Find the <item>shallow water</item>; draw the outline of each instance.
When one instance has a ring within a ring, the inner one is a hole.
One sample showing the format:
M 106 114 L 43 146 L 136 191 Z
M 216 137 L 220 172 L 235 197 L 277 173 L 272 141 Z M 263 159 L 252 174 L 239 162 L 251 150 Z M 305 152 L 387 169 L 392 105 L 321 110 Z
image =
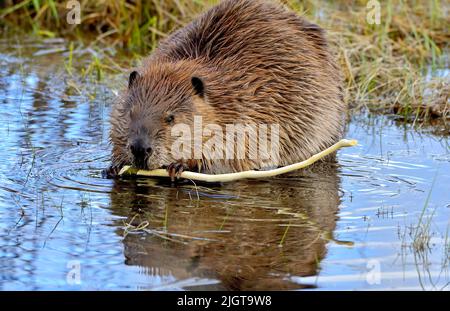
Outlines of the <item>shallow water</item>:
M 337 164 L 263 181 L 246 181 L 212 186 L 187 183 L 174 187 L 161 181 L 147 179 L 116 181 L 101 179 L 101 171 L 109 162 L 108 117 L 116 83 L 87 82 L 66 72 L 67 45 L 64 41 L 52 40 L 44 42 L 2 40 L 0 44 L 0 243 L 0 290 L 84 290 L 107 289 L 121 290 L 236 289 L 448 289 L 449 277 L 450 161 L 448 128 L 439 126 L 429 129 L 396 122 L 391 117 L 360 115 L 351 120 L 347 136 L 359 140 L 360 146 L 339 151 Z

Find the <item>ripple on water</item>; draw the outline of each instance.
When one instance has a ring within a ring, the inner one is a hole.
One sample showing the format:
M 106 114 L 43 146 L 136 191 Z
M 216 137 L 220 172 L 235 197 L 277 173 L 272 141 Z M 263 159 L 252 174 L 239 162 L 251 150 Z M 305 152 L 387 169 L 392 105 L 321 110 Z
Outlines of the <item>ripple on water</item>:
M 42 178 L 46 184 L 54 186 L 58 188 L 68 189 L 86 192 L 110 193 L 112 181 L 102 178 L 101 174 L 101 170 L 107 167 L 110 155 L 106 145 L 83 145 L 81 146 L 77 146 L 65 149 L 63 152 L 56 150 L 51 151 L 47 150 L 43 151 L 41 155 L 45 164 L 40 168 L 36 168 L 39 172 L 38 178 Z

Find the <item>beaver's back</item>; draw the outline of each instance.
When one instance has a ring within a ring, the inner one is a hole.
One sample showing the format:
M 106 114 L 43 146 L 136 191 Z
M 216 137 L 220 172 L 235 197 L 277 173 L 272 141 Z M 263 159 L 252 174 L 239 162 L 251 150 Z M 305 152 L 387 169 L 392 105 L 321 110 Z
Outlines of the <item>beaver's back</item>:
M 153 53 L 152 58 L 160 58 L 172 61 L 187 59 L 204 59 L 212 64 L 221 65 L 223 61 L 232 60 L 243 66 L 255 65 L 254 60 L 258 57 L 262 61 L 268 58 L 272 60 L 274 52 L 281 53 L 280 57 L 288 55 L 286 49 L 289 42 L 294 44 L 295 50 L 306 54 L 310 54 L 314 57 L 320 56 L 326 59 L 328 55 L 327 45 L 321 28 L 301 18 L 277 2 L 268 0 L 225 0 L 205 13 L 185 27 L 180 29 L 161 42 L 157 50 Z M 249 58 L 253 63 L 246 63 Z

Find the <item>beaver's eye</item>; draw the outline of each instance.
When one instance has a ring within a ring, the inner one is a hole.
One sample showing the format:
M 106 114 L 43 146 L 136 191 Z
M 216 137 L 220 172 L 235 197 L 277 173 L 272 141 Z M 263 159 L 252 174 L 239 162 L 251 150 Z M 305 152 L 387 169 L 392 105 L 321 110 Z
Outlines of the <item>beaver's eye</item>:
M 165 120 L 168 124 L 172 124 L 174 121 L 174 116 L 172 115 L 170 115 L 166 117 Z

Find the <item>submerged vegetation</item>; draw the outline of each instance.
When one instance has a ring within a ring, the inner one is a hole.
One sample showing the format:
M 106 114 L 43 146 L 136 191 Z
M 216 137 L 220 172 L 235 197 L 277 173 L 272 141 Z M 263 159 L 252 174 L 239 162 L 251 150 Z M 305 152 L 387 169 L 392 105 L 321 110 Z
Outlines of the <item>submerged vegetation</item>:
M 448 50 L 450 39 L 448 19 L 449 7 L 444 0 L 396 0 L 380 1 L 380 24 L 369 22 L 368 15 L 373 13 L 374 8 L 368 6 L 368 1 L 346 0 L 336 1 L 304 0 L 283 0 L 285 4 L 327 30 L 329 39 L 335 48 L 346 79 L 346 98 L 354 112 L 364 107 L 373 112 L 394 113 L 407 120 L 425 120 L 436 118 L 446 121 L 450 116 L 449 95 L 450 91 Z M 0 9 L 0 26 L 6 34 L 19 31 L 45 37 L 64 37 L 76 41 L 75 45 L 87 45 L 100 51 L 106 48 L 128 53 L 125 61 L 115 59 L 106 53 L 93 54 L 91 62 L 83 72 L 94 73 L 99 80 L 104 76 L 103 71 L 114 73 L 125 71 L 129 65 L 154 49 L 160 39 L 164 38 L 174 29 L 183 26 L 203 10 L 215 4 L 218 0 L 155 0 L 79 1 L 81 22 L 78 26 L 67 23 L 66 16 L 70 10 L 67 6 L 67 1 L 43 0 L 6 0 Z M 72 57 L 65 69 L 71 70 Z M 70 44 L 71 58 L 74 46 Z

